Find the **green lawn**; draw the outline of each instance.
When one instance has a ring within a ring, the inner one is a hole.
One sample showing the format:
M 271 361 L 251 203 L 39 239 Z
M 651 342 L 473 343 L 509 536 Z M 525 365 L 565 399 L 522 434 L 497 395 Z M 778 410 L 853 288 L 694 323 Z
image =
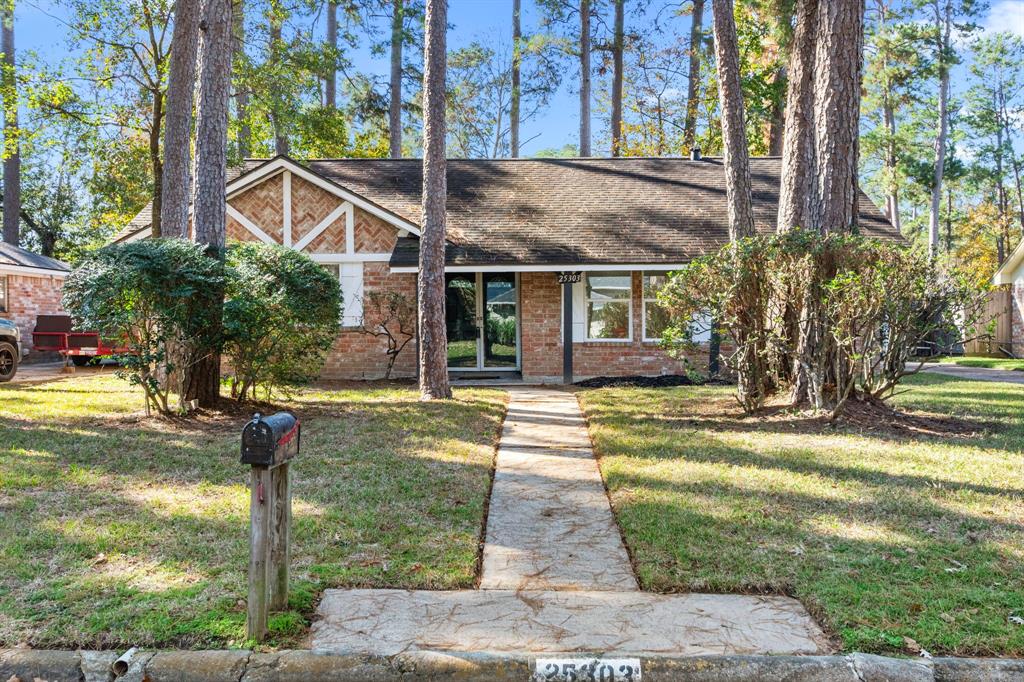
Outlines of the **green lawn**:
M 238 438 L 245 414 L 207 416 L 197 421 L 170 422 L 141 416 L 141 394 L 110 376 L 73 378 L 55 383 L 0 386 L 0 648 L 26 642 L 35 647 L 217 647 L 243 644 L 248 543 L 248 468 L 238 463 Z M 291 611 L 271 617 L 276 642 L 294 645 L 303 634 L 320 590 L 337 586 L 380 586 L 422 588 L 472 587 L 475 581 L 479 538 L 498 429 L 504 413 L 505 393 L 486 390 L 459 390 L 451 403 L 421 403 L 412 389 L 395 386 L 346 390 L 301 390 L 288 405 L 303 418 L 302 454 L 292 467 L 294 508 Z
M 1012 370 L 1024 371 L 1024 359 L 997 358 L 981 357 L 950 357 L 948 358 L 943 358 L 942 362 L 954 364 L 967 367 L 977 367 Z
M 617 516 L 645 588 L 658 591 L 760 592 L 789 594 L 799 598 L 847 650 L 913 653 L 918 644 L 934 654 L 1024 656 L 1024 626 L 1010 619 L 1024 616 L 1024 394 L 1016 385 L 954 379 L 939 375 L 918 375 L 907 383 L 912 388 L 897 399 L 901 407 L 938 415 L 954 415 L 978 433 L 953 436 L 829 426 L 799 416 L 742 418 L 728 387 L 683 387 L 672 389 L 602 389 L 580 393 Z

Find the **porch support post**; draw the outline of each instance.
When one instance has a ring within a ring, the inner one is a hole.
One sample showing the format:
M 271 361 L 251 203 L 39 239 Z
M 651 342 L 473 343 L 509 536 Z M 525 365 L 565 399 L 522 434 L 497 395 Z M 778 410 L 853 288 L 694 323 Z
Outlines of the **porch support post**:
M 562 284 L 563 308 L 563 384 L 569 385 L 573 383 L 573 321 L 574 317 L 573 308 L 572 284 L 568 281 Z

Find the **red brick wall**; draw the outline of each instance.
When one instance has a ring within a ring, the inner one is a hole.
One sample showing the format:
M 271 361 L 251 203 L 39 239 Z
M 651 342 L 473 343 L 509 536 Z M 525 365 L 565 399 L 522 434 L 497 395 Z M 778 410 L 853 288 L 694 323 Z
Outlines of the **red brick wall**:
M 7 278 L 7 312 L 0 315 L 15 322 L 19 326 L 23 345 L 32 350 L 32 334 L 38 314 L 65 314 L 61 304 L 61 290 L 64 279 L 50 276 L 33 277 L 21 275 L 0 275 Z
M 541 381 L 560 381 L 562 376 L 561 307 L 561 286 L 557 282 L 555 273 L 521 273 L 522 372 L 525 379 Z M 574 375 L 577 380 L 597 376 L 661 375 L 681 373 L 684 369 L 684 363 L 671 357 L 655 343 L 642 341 L 642 292 L 641 273 L 634 271 L 632 281 L 632 342 L 575 342 L 573 356 Z M 706 356 L 694 360 L 706 367 Z
M 387 338 L 375 337 L 350 329 L 342 329 L 328 358 L 322 375 L 323 379 L 383 379 L 387 363 Z M 416 274 L 391 274 L 387 262 L 369 262 L 364 265 L 364 295 L 372 291 L 397 291 L 408 297 L 412 310 L 411 325 L 415 329 Z M 415 376 L 416 368 L 415 340 L 410 340 L 397 358 L 392 374 L 393 378 L 406 378 Z

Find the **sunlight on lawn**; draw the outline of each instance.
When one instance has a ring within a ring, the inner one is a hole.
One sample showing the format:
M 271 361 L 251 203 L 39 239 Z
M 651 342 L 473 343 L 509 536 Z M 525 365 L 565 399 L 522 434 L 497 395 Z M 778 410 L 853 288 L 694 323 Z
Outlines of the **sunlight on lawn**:
M 242 644 L 248 553 L 249 468 L 238 464 L 238 437 L 247 412 L 207 413 L 193 420 L 145 419 L 140 394 L 110 375 L 74 377 L 53 383 L 0 386 L 0 536 L 0 647 L 26 641 L 36 647 L 216 647 Z M 506 405 L 503 391 L 459 390 L 455 402 L 422 404 L 416 391 L 402 386 L 299 389 L 280 406 L 298 412 L 303 420 L 302 452 L 293 466 L 293 553 L 290 610 L 271 617 L 274 641 L 293 646 L 302 635 L 320 590 L 337 586 L 433 588 L 472 587 L 475 577 L 479 537 L 497 433 Z
M 794 594 L 850 650 L 904 653 L 906 636 L 933 652 L 966 655 L 1024 655 L 1024 629 L 1012 623 L 1010 616 L 1024 616 L 1024 526 L 1024 392 L 1017 386 L 925 375 L 912 378 L 897 405 L 936 417 L 951 415 L 961 421 L 961 434 L 945 435 L 828 425 L 797 415 L 782 418 L 742 417 L 727 387 L 683 387 L 672 389 L 603 389 L 580 392 L 610 496 L 644 587 L 659 591 L 710 590 Z

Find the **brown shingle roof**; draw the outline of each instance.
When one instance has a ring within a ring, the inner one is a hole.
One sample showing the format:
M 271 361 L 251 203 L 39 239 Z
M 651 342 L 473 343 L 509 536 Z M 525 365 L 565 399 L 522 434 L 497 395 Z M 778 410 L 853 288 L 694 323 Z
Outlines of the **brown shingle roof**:
M 448 160 L 448 263 L 454 265 L 549 264 L 678 264 L 720 247 L 728 238 L 723 166 L 720 159 L 644 158 L 592 159 Z M 421 163 L 420 159 L 346 159 L 308 161 L 307 168 L 415 224 L 420 224 Z M 781 160 L 777 158 L 751 158 L 755 220 L 758 231 L 769 232 L 775 229 Z M 864 235 L 899 239 L 898 233 L 863 192 L 860 201 L 860 226 Z M 392 265 L 413 265 L 416 261 L 416 240 L 401 240 L 392 260 Z
M 8 265 L 45 270 L 70 272 L 71 268 L 68 264 L 53 258 L 34 253 L 27 250 L 4 242 L 0 242 L 0 265 Z

